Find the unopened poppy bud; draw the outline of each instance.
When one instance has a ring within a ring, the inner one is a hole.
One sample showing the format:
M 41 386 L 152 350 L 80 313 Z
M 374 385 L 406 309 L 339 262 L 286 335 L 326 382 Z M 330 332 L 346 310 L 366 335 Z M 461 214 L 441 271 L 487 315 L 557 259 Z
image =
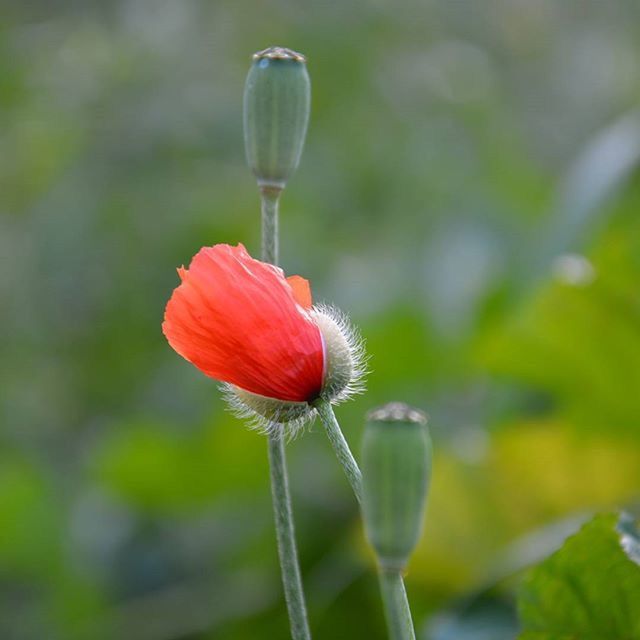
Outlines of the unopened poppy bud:
M 244 129 L 247 160 L 258 181 L 259 186 L 282 189 L 298 165 L 306 134 L 310 109 L 310 83 L 304 56 L 289 49 L 278 47 L 271 47 L 255 54 L 246 81 L 244 97 Z
M 163 331 L 170 344 L 178 353 L 208 376 L 222 382 L 229 402 L 236 413 L 249 418 L 261 430 L 282 432 L 291 435 L 313 419 L 319 399 L 336 404 L 362 390 L 362 378 L 365 372 L 363 343 L 345 316 L 337 310 L 323 305 L 314 306 L 309 281 L 297 275 L 287 277 L 280 268 L 252 258 L 242 245 L 234 246 L 220 244 L 212 247 L 203 247 L 192 260 L 188 268 L 177 269 L 182 282 L 174 291 L 166 307 Z
M 391 403 L 369 413 L 364 434 L 362 454 L 363 494 L 363 512 L 366 534 L 376 553 L 381 566 L 389 570 L 403 570 L 418 541 L 421 534 L 431 469 L 431 442 L 426 426 L 426 418 L 423 413 L 402 403 Z

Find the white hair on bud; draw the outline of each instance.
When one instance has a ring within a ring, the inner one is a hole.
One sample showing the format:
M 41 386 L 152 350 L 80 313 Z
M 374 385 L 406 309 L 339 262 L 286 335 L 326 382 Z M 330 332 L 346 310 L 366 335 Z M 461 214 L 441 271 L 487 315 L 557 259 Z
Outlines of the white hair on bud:
M 325 361 L 325 378 L 320 397 L 334 404 L 338 404 L 364 391 L 364 378 L 368 372 L 366 356 L 363 339 L 344 313 L 334 307 L 322 304 L 312 307 L 311 316 L 319 328 L 323 339 L 325 358 L 329 359 L 333 353 L 334 362 Z M 315 418 L 317 412 L 313 405 L 306 402 L 290 402 L 267 397 L 252 393 L 231 384 L 223 383 L 220 388 L 229 411 L 235 416 L 247 422 L 248 427 L 266 435 L 280 434 L 289 441 L 296 437 L 306 425 L 311 424 Z
M 290 402 L 268 398 L 245 391 L 227 383 L 222 383 L 220 388 L 228 409 L 231 414 L 245 422 L 249 428 L 265 435 L 282 434 L 288 442 L 293 439 L 300 433 L 304 426 L 311 423 L 315 419 L 316 411 L 312 406 L 306 403 Z
M 367 362 L 368 358 L 366 353 L 364 340 L 358 331 L 350 321 L 347 315 L 336 307 L 324 304 L 313 306 L 312 315 L 320 327 L 324 341 L 328 340 L 324 332 L 327 320 L 333 324 L 344 341 L 343 346 L 349 361 L 350 368 L 347 375 L 340 380 L 325 380 L 325 387 L 320 395 L 334 404 L 338 404 L 353 397 L 365 391 L 364 379 L 368 373 Z

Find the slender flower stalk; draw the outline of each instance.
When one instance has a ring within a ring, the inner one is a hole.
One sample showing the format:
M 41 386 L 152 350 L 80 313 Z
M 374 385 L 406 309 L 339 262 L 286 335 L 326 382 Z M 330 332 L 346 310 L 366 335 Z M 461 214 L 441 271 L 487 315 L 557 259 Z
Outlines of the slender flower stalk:
M 345 438 L 334 413 L 331 403 L 325 400 L 321 400 L 315 403 L 315 407 L 324 426 L 328 437 L 335 454 L 343 469 L 352 488 L 358 503 L 362 503 L 362 474 Z
M 261 257 L 263 261 L 277 266 L 279 259 L 279 200 L 282 189 L 278 188 L 265 186 L 261 188 L 261 203 L 262 223 L 261 246 Z
M 311 636 L 307 619 L 306 607 L 299 566 L 295 537 L 294 525 L 288 481 L 284 441 L 281 435 L 271 434 L 268 437 L 268 451 L 270 467 L 271 490 L 273 502 L 276 532 L 282 579 L 289 617 L 292 640 L 310 640 Z
M 387 570 L 379 567 L 379 580 L 389 635 L 390 640 L 415 640 L 415 633 L 405 588 L 401 572 L 397 570 Z
M 311 640 L 311 635 L 307 618 L 306 606 L 299 565 L 289 487 L 284 440 L 282 431 L 270 431 L 267 435 L 271 485 L 278 550 L 284 591 L 289 617 L 292 640 Z M 272 187 L 263 187 L 261 191 L 262 227 L 262 260 L 276 265 L 279 257 L 278 217 L 278 208 L 281 189 Z

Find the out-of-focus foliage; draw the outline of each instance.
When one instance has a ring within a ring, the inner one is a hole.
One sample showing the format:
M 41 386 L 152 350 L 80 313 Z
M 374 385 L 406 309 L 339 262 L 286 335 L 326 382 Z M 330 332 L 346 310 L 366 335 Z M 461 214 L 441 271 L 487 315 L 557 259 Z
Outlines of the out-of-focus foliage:
M 469 603 L 456 613 L 452 614 L 444 613 L 433 616 L 426 632 L 432 640 L 513 640 L 518 628 L 518 624 L 512 606 L 502 600 L 489 597 L 481 597 Z
M 521 638 L 529 640 L 550 640 L 566 638 L 588 638 L 633 639 L 640 638 L 640 568 L 624 553 L 616 527 L 618 515 L 603 515 L 597 517 L 566 541 L 562 548 L 526 575 L 519 598 L 519 609 L 525 631 Z
M 282 199 L 282 266 L 311 280 L 315 296 L 343 308 L 361 328 L 371 356 L 368 394 L 337 411 L 356 452 L 366 410 L 389 400 L 403 400 L 428 411 L 436 457 L 424 535 L 406 580 L 422 639 L 499 637 L 513 632 L 515 589 L 522 568 L 547 556 L 594 511 L 638 507 L 640 479 L 640 6 L 636 0 L 525 0 L 296 3 L 234 0 L 11 0 L 0 9 L 0 637 L 12 640 L 180 640 L 282 638 L 287 628 L 276 560 L 264 441 L 226 413 L 215 385 L 174 354 L 159 332 L 164 305 L 177 281 L 175 270 L 205 244 L 242 241 L 255 254 L 259 245 L 258 196 L 243 155 L 241 95 L 252 52 L 277 43 L 306 53 L 312 84 L 312 115 L 302 163 Z M 316 427 L 287 447 L 299 545 L 315 637 L 384 639 L 384 627 L 375 577 L 354 500 L 321 430 Z
M 441 588 L 482 580 L 491 566 L 478 561 L 479 556 L 494 564 L 513 564 L 512 551 L 508 546 L 515 536 L 525 536 L 529 531 L 569 514 L 604 508 L 616 503 L 630 503 L 635 499 L 640 481 L 640 451 L 624 442 L 619 443 L 603 437 L 576 434 L 564 424 L 557 422 L 533 422 L 510 425 L 495 435 L 489 452 L 481 463 L 461 462 L 453 456 L 442 453 L 437 459 L 428 509 L 427 527 L 413 566 L 416 574 L 410 573 L 409 581 L 425 581 L 429 584 L 442 579 Z

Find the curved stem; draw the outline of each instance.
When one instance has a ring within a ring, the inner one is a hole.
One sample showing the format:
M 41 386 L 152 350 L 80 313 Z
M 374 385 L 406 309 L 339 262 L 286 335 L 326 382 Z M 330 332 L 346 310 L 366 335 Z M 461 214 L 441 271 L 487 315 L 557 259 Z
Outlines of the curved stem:
M 268 449 L 270 468 L 271 489 L 273 504 L 278 551 L 284 591 L 288 611 L 292 640 L 310 640 L 311 636 L 309 628 L 296 544 L 284 444 L 282 433 L 272 431 L 268 436 Z M 275 265 L 278 261 L 278 203 L 281 190 L 269 187 L 261 188 L 262 204 L 262 260 Z
M 357 463 L 341 430 L 330 402 L 325 400 L 320 400 L 314 405 L 325 428 L 327 435 L 340 464 L 341 464 L 358 502 L 361 503 L 362 499 L 362 475 Z
M 380 585 L 389 635 L 390 640 L 415 640 L 415 633 L 403 580 L 400 572 L 395 570 L 386 570 L 380 567 L 379 572 Z

